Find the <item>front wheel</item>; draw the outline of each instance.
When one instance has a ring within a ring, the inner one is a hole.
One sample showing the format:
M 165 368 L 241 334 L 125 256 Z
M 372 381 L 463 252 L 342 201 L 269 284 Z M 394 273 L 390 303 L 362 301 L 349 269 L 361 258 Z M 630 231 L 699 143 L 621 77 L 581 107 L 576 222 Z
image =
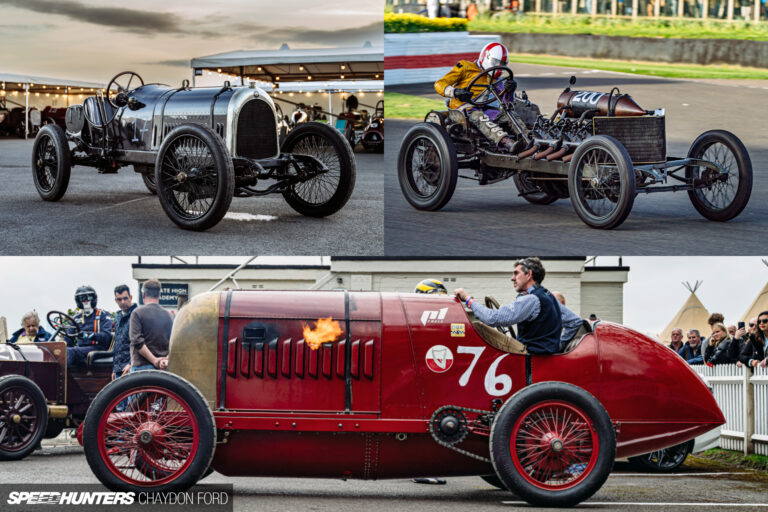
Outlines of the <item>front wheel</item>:
M 48 419 L 48 415 L 45 397 L 39 387 L 30 379 L 20 375 L 9 375 L 0 378 L 0 444 L 0 460 L 19 460 L 24 458 L 32 452 L 40 442 L 46 430 Z
M 499 479 L 514 493 L 534 506 L 568 507 L 576 505 L 592 496 L 606 481 L 614 462 L 616 450 L 616 435 L 607 412 L 595 397 L 579 387 L 564 382 L 541 382 L 524 388 L 509 399 L 498 412 L 491 429 L 490 442 L 491 459 Z
M 47 201 L 58 201 L 65 194 L 70 180 L 71 168 L 71 153 L 64 129 L 54 123 L 43 127 L 39 132 L 33 144 L 32 159 L 33 178 L 35 186 L 41 198 Z
M 454 193 L 458 176 L 458 165 L 455 147 L 448 133 L 442 126 L 431 123 L 419 123 L 409 130 L 402 141 L 398 157 L 398 178 L 402 192 L 408 202 L 415 208 L 420 210 L 435 211 L 446 205 Z
M 155 166 L 155 180 L 158 196 L 163 209 L 171 220 L 181 228 L 196 231 L 202 231 L 213 227 L 224 217 L 230 206 L 234 192 L 234 172 L 232 160 L 222 139 L 209 128 L 201 125 L 188 124 L 177 127 L 166 136 L 159 150 Z
M 612 229 L 622 224 L 631 211 L 636 193 L 636 185 L 632 161 L 625 147 L 617 140 L 608 136 L 599 135 L 586 139 L 576 150 L 568 170 L 568 183 L 570 199 L 577 214 L 588 226 L 599 229 Z
M 83 427 L 83 442 L 86 458 L 94 474 L 105 486 L 114 491 L 131 492 L 152 491 L 156 492 L 183 491 L 194 485 L 206 472 L 214 455 L 216 431 L 212 412 L 201 393 L 188 381 L 178 376 L 162 371 L 143 371 L 120 378 L 107 385 L 96 397 L 89 408 Z
M 696 166 L 687 166 L 685 171 L 687 180 L 706 184 L 707 188 L 698 188 L 688 192 L 691 201 L 696 210 L 705 218 L 715 221 L 727 221 L 739 215 L 748 203 L 752 188 L 752 167 L 750 157 L 743 143 L 732 133 L 722 130 L 714 130 L 703 133 L 696 139 L 689 150 L 688 157 L 707 160 L 721 167 L 727 174 L 723 175 L 704 167 Z
M 356 159 L 349 142 L 335 129 L 323 123 L 309 122 L 300 124 L 287 135 L 281 149 L 281 153 L 308 155 L 318 160 L 327 168 L 326 172 L 294 184 L 283 194 L 286 201 L 294 210 L 303 215 L 313 217 L 324 217 L 339 211 L 348 201 L 354 189 L 356 178 Z

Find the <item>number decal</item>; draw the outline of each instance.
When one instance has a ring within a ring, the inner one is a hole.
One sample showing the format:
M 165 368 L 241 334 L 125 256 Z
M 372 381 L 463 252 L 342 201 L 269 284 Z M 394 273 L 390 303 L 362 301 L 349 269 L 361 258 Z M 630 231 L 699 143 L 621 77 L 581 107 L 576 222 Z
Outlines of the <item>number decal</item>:
M 508 394 L 512 388 L 512 380 L 510 376 L 506 374 L 496 374 L 498 367 L 502 360 L 510 354 L 504 354 L 495 359 L 488 369 L 484 379 L 484 386 L 487 393 L 492 396 L 502 396 Z M 459 386 L 466 387 L 479 359 L 486 347 L 472 346 L 457 346 L 457 354 L 473 354 L 473 359 L 467 369 L 461 376 L 459 380 Z
M 461 354 L 466 353 L 473 354 L 473 359 L 466 371 L 462 375 L 459 380 L 459 384 L 462 388 L 466 386 L 478 360 L 486 347 L 468 346 L 457 346 L 457 353 Z
M 505 374 L 496 375 L 496 371 L 501 361 L 510 354 L 505 354 L 496 359 L 489 367 L 484 379 L 485 388 L 487 393 L 493 396 L 502 396 L 508 393 L 512 387 L 512 381 L 509 375 Z

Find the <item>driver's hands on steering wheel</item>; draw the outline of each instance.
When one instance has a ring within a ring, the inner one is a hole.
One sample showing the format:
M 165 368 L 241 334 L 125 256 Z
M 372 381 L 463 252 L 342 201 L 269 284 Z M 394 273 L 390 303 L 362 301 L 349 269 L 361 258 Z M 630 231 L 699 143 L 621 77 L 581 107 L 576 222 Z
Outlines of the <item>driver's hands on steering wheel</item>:
M 469 101 L 473 96 L 472 92 L 466 88 L 456 88 L 453 92 L 453 97 L 463 102 Z

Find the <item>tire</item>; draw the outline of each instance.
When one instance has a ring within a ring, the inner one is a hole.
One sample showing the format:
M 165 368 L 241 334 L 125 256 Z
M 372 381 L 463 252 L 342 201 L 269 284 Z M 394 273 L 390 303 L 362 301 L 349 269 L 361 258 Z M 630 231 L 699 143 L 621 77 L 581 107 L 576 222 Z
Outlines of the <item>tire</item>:
M 591 497 L 605 482 L 613 466 L 616 450 L 616 435 L 608 413 L 594 396 L 574 385 L 561 382 L 541 382 L 526 387 L 508 399 L 497 414 L 491 429 L 490 442 L 491 459 L 496 473 L 509 490 L 534 506 L 563 507 L 573 506 Z
M 43 200 L 50 201 L 57 201 L 62 198 L 66 191 L 70 180 L 71 170 L 71 154 L 65 132 L 61 127 L 55 124 L 43 126 L 33 143 L 32 160 L 33 180 L 38 193 Z
M 629 461 L 637 467 L 648 471 L 659 472 L 669 472 L 673 471 L 682 465 L 687 457 L 693 450 L 694 441 L 688 441 L 677 445 L 635 457 L 629 457 Z
M 43 438 L 48 439 L 54 438 L 58 437 L 65 428 L 65 424 L 64 420 L 60 419 L 49 419 L 47 423 Z
M 431 123 L 419 123 L 408 131 L 402 141 L 398 157 L 398 178 L 402 192 L 408 202 L 416 209 L 430 211 L 438 210 L 446 205 L 454 193 L 458 176 L 458 165 L 455 147 L 446 130 L 441 126 Z
M 574 209 L 583 222 L 591 227 L 599 229 L 612 229 L 621 225 L 630 213 L 636 193 L 634 170 L 630 156 L 622 144 L 612 137 L 599 135 L 586 139 L 576 150 L 569 166 L 568 179 L 569 194 Z
M 508 490 L 507 488 L 497 475 L 493 474 L 491 475 L 482 475 L 480 478 L 489 484 L 499 489 L 504 490 Z
M 323 123 L 309 122 L 298 126 L 289 132 L 281 148 L 281 153 L 309 155 L 318 158 L 330 171 L 314 177 L 306 181 L 295 184 L 283 194 L 286 201 L 294 210 L 303 215 L 313 217 L 324 217 L 337 212 L 347 203 L 354 189 L 356 178 L 356 159 L 351 147 L 346 139 L 334 128 Z
M 550 194 L 545 188 L 537 185 L 530 180 L 530 173 L 523 171 L 515 174 L 513 178 L 515 184 L 521 197 L 522 197 L 531 204 L 544 205 L 550 204 L 559 199 L 558 197 Z
M 712 180 L 709 188 L 688 191 L 691 202 L 697 211 L 708 220 L 717 221 L 727 221 L 739 215 L 747 205 L 752 191 L 752 165 L 748 152 L 740 139 L 733 134 L 723 130 L 714 130 L 703 133 L 695 140 L 688 153 L 688 157 L 698 158 L 712 161 L 726 168 L 729 172 L 726 180 Z M 697 166 L 686 166 L 686 179 L 707 179 L 708 170 Z
M 148 191 L 155 196 L 157 194 L 156 179 L 155 175 L 154 170 L 151 166 L 147 165 L 134 164 L 134 169 L 136 172 L 141 174 L 143 182 Z
M 9 375 L 0 378 L 0 420 L 7 428 L 0 429 L 0 460 L 21 460 L 34 451 L 42 439 L 48 423 L 48 413 L 45 397 L 36 383 L 26 377 L 19 375 Z
M 203 231 L 215 226 L 224 217 L 230 206 L 234 192 L 234 170 L 232 160 L 222 139 L 209 128 L 201 125 L 188 124 L 177 127 L 166 136 L 160 147 L 155 166 L 155 180 L 158 196 L 163 209 L 171 220 L 184 230 Z
M 83 428 L 83 442 L 86 458 L 94 474 L 105 486 L 114 491 L 130 492 L 151 491 L 156 492 L 183 491 L 194 485 L 206 472 L 214 455 L 216 431 L 212 412 L 201 393 L 187 379 L 162 371 L 143 371 L 112 381 L 98 394 L 88 409 Z M 157 471 L 142 471 L 136 467 L 137 459 L 141 462 L 151 461 Z M 166 432 L 169 425 L 174 427 L 173 452 L 168 449 L 169 436 Z M 127 410 L 117 409 L 123 400 L 128 400 Z

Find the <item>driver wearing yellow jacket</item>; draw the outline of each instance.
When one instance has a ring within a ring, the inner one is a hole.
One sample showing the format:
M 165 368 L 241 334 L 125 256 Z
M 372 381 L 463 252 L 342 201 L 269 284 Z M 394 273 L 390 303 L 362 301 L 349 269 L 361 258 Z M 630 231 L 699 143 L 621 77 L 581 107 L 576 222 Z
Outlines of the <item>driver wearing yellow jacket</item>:
M 435 82 L 434 87 L 438 94 L 448 98 L 449 116 L 453 122 L 463 122 L 463 115 L 457 111 L 467 109 L 467 115 L 471 123 L 479 129 L 482 134 L 497 144 L 500 148 L 510 152 L 514 149 L 515 141 L 496 121 L 502 111 L 492 108 L 482 110 L 467 103 L 475 94 L 467 88 L 474 78 L 485 70 L 495 66 L 507 65 L 507 49 L 499 43 L 490 43 L 481 50 L 478 60 L 474 62 L 463 60 L 458 63 L 444 76 Z M 491 77 L 487 74 L 479 78 L 475 85 L 488 85 Z M 500 71 L 496 71 L 494 78 L 498 78 Z

